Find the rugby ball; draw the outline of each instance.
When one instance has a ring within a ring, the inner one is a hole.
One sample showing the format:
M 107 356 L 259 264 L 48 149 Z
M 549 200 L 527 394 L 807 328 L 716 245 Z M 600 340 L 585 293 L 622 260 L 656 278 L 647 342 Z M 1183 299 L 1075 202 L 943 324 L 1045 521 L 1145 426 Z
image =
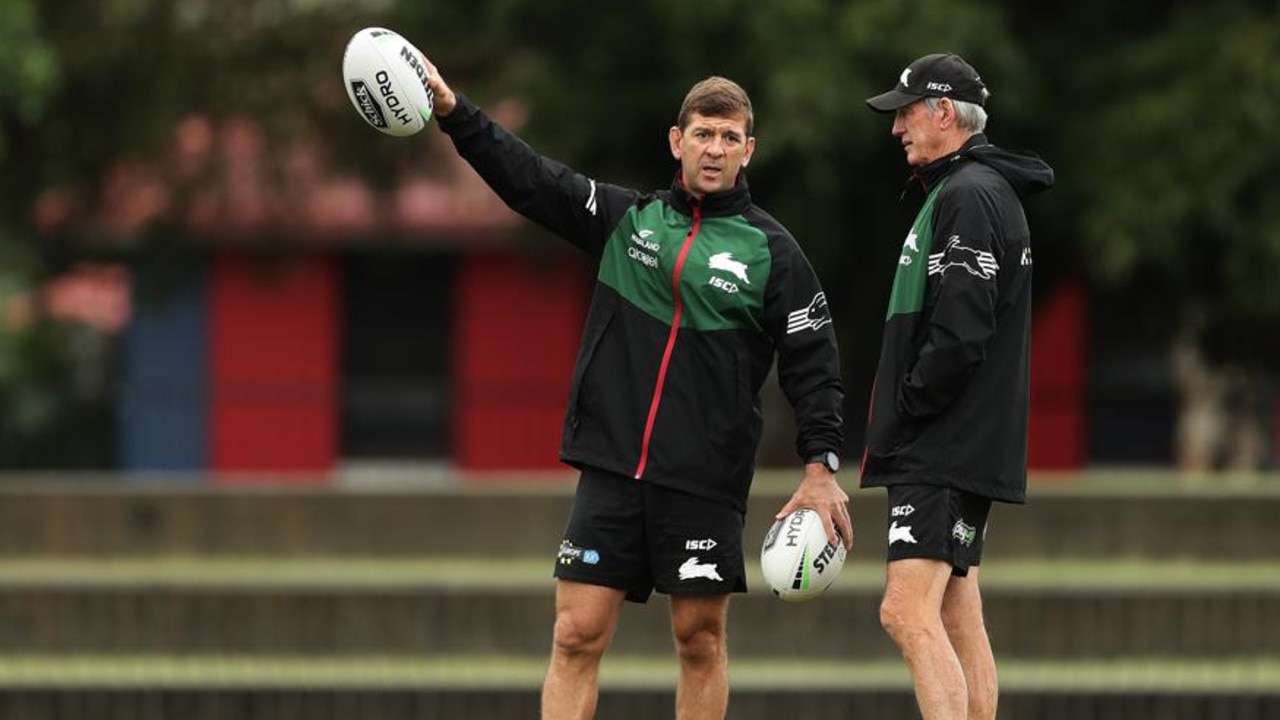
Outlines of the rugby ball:
M 358 114 L 372 127 L 386 134 L 401 137 L 415 134 L 424 128 L 433 111 L 433 96 L 428 84 L 428 67 L 425 58 L 417 48 L 397 33 L 383 28 L 372 27 L 360 30 L 349 41 L 343 57 L 342 70 L 347 93 Z
M 761 567 L 764 578 L 774 594 L 787 602 L 798 602 L 812 599 L 823 593 L 832 583 L 842 569 L 846 556 L 846 549 L 842 541 L 832 545 L 828 543 L 826 534 L 818 514 L 813 509 L 803 508 L 792 512 L 772 525 L 765 537 L 761 552 Z

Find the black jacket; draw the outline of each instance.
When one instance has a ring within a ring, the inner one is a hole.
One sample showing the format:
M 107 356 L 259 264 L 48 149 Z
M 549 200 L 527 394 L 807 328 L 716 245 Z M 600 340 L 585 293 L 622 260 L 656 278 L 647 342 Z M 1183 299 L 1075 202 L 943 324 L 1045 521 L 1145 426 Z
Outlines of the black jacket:
M 744 510 L 762 429 L 760 390 L 777 355 L 779 382 L 795 411 L 798 428 L 797 451 L 802 457 L 841 449 L 843 392 L 835 337 L 822 288 L 800 248 L 783 226 L 753 204 L 744 178 L 734 189 L 696 199 L 677 182 L 668 190 L 646 193 L 597 182 L 537 152 L 498 125 L 461 95 L 456 109 L 439 122 L 459 152 L 510 207 L 582 249 L 599 262 L 597 280 L 575 367 L 563 433 L 560 459 L 577 467 L 589 466 L 687 491 Z
M 956 153 L 933 162 L 915 174 L 928 193 L 903 246 L 889 302 L 879 366 L 873 390 L 861 485 L 930 484 L 954 487 L 1001 501 L 1025 502 L 1029 384 L 1032 254 L 1022 198 L 1053 185 L 1053 170 L 1037 157 L 1009 152 L 989 144 L 985 136 L 978 133 Z

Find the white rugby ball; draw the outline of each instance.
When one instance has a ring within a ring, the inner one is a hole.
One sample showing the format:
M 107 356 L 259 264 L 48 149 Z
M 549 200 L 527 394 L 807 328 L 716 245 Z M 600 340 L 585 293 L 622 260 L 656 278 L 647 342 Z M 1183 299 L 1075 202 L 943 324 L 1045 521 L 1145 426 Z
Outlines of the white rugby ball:
M 761 567 L 764 578 L 774 594 L 786 601 L 797 602 L 809 600 L 823 593 L 832 583 L 840 572 L 846 559 L 846 549 L 842 541 L 832 545 L 828 543 L 826 533 L 818 515 L 813 509 L 803 508 L 792 512 L 772 525 L 765 537 L 761 552 Z
M 428 84 L 428 71 L 425 56 L 413 45 L 397 33 L 383 28 L 372 27 L 360 30 L 350 40 L 345 50 L 342 67 L 347 94 L 360 116 L 372 127 L 386 134 L 401 137 L 415 134 L 424 128 L 433 111 L 433 96 Z

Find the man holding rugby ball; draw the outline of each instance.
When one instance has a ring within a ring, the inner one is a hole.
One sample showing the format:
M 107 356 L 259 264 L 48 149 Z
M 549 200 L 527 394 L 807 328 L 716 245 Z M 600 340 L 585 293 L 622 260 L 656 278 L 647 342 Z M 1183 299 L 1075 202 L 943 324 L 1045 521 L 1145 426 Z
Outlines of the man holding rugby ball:
M 582 472 L 555 566 L 556 610 L 552 655 L 542 694 L 543 719 L 591 718 L 596 708 L 599 663 L 612 637 L 624 601 L 645 602 L 652 591 L 668 594 L 680 674 L 676 695 L 677 720 L 724 718 L 728 699 L 726 625 L 729 594 L 746 590 L 742 540 L 745 509 L 762 428 L 760 389 L 776 358 L 779 382 L 795 411 L 803 479 L 778 518 L 801 506 L 816 509 L 832 542 L 852 540 L 846 495 L 835 479 L 843 437 L 841 368 L 829 309 L 816 274 L 789 231 L 753 203 L 743 172 L 755 152 L 752 105 L 743 88 L 726 78 L 708 77 L 688 91 L 665 147 L 680 166 L 670 187 L 649 193 L 602 183 L 536 152 L 448 85 L 433 66 L 429 77 L 438 122 L 459 153 L 510 207 L 586 252 L 598 263 L 598 275 L 568 399 L 560 458 Z

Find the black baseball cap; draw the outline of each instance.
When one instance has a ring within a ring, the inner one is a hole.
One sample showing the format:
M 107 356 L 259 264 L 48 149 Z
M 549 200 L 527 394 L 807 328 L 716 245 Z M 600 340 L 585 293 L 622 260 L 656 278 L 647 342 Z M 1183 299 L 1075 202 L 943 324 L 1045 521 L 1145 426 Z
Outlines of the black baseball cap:
M 898 84 L 891 90 L 866 100 L 871 108 L 879 112 L 892 112 L 911 103 L 926 97 L 944 97 L 984 105 L 987 94 L 985 86 L 974 68 L 956 54 L 930 54 L 915 60 L 900 75 Z

